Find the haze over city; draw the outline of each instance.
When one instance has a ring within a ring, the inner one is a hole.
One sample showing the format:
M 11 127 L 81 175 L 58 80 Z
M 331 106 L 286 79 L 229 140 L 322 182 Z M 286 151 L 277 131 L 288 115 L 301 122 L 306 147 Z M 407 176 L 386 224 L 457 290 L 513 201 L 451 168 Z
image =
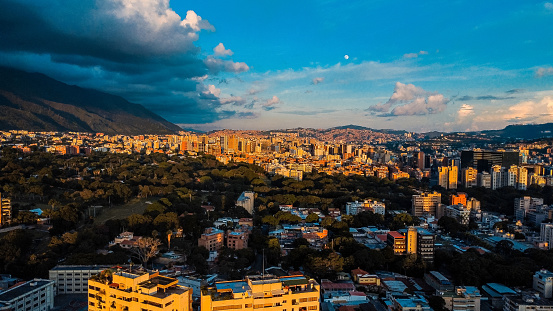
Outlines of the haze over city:
M 552 54 L 553 3 L 540 1 L 426 1 L 422 4 L 405 1 L 301 1 L 258 2 L 198 1 L 189 2 L 156 0 L 140 1 L 124 0 L 47 1 L 1 0 L 0 25 L 0 64 L 48 75 L 63 82 L 119 95 L 132 102 L 141 104 L 170 121 L 184 127 L 205 130 L 228 128 L 235 129 L 268 129 L 302 127 L 325 128 L 347 124 L 418 131 L 442 130 L 451 131 L 494 129 L 517 123 L 543 123 L 552 121 L 553 103 L 551 85 L 553 79 Z

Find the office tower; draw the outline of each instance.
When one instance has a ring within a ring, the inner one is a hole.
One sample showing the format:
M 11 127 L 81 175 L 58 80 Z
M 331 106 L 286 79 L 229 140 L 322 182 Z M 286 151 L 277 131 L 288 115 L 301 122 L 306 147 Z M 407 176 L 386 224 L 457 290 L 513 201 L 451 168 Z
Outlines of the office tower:
M 494 165 L 498 165 L 501 167 L 509 167 L 512 165 L 519 165 L 519 152 L 505 151 L 476 151 L 473 150 L 469 151 L 461 151 L 461 168 L 473 167 L 477 169 L 479 173 L 482 172 L 489 172 Z
M 492 182 L 491 174 L 487 172 L 480 172 L 482 173 L 478 173 L 478 186 L 481 187 L 487 188 L 491 188 Z
M 447 189 L 457 189 L 458 177 L 458 166 L 449 166 L 448 169 L 449 170 L 448 175 L 448 185 Z
M 437 192 L 431 193 L 424 193 L 417 195 L 412 195 L 412 215 L 416 217 L 426 215 L 435 216 L 437 211 L 438 205 L 441 204 L 441 194 Z
M 525 190 L 527 189 L 528 181 L 528 172 L 527 168 L 523 167 L 518 167 L 517 177 L 517 181 L 516 186 L 518 190 Z
M 192 289 L 190 288 L 178 285 L 178 279 L 161 276 L 156 272 L 151 274 L 147 272 L 138 270 L 119 269 L 115 271 L 106 270 L 90 278 L 88 282 L 88 310 L 161 310 L 192 311 Z
M 205 311 L 232 310 L 240 309 L 246 311 L 259 309 L 262 310 L 285 311 L 300 310 L 320 311 L 320 305 L 319 300 L 320 294 L 320 285 L 313 279 L 301 275 L 278 277 L 270 275 L 248 276 L 243 280 L 220 282 L 215 283 L 213 287 L 204 288 L 201 293 L 201 303 L 200 310 Z
M 467 168 L 463 168 L 462 171 L 462 182 L 464 186 L 468 188 L 477 186 L 477 171 L 475 168 L 469 167 Z
M 442 167 L 438 167 L 438 185 L 446 189 L 448 189 L 449 183 L 449 170 L 447 166 L 440 166 Z

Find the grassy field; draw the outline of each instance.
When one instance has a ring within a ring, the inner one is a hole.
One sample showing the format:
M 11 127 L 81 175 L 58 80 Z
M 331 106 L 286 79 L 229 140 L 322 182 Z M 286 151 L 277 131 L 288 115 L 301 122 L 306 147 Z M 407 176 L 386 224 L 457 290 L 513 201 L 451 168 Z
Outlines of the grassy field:
M 107 220 L 116 219 L 124 219 L 133 214 L 142 214 L 148 205 L 146 202 L 156 202 L 159 198 L 150 197 L 152 198 L 142 199 L 136 198 L 131 200 L 129 203 L 122 205 L 109 207 L 105 207 L 96 210 L 97 216 L 94 221 L 95 224 L 104 224 Z M 89 213 L 93 214 L 93 209 L 91 208 Z

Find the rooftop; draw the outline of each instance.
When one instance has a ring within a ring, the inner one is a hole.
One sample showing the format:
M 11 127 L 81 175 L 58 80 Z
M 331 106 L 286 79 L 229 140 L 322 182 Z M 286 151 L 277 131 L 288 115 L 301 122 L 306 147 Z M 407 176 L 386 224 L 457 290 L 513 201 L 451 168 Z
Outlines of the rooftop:
M 36 289 L 44 286 L 48 284 L 52 284 L 56 281 L 50 280 L 36 279 L 34 280 L 28 281 L 20 285 L 7 290 L 0 294 L 0 302 L 8 302 Z
M 218 292 L 219 291 L 230 290 L 234 293 L 242 293 L 247 291 L 251 289 L 246 281 L 229 281 L 231 282 L 226 282 L 216 283 L 215 286 Z
M 56 271 L 63 270 L 104 270 L 110 268 L 110 266 L 94 265 L 59 265 L 49 270 L 58 270 Z

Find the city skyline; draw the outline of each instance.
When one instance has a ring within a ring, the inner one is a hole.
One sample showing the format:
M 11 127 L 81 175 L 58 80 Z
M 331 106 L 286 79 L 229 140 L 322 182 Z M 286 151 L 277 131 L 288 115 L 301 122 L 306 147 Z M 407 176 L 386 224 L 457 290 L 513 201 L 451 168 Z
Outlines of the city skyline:
M 4 43 L 0 48 L 0 64 L 43 73 L 64 82 L 120 95 L 133 102 L 141 104 L 170 121 L 184 127 L 202 130 L 224 129 L 271 129 L 303 127 L 324 128 L 349 124 L 378 128 L 390 128 L 421 132 L 434 130 L 451 131 L 495 129 L 511 124 L 552 122 L 553 102 L 551 53 L 553 42 L 546 37 L 553 29 L 553 3 L 544 1 L 471 3 L 467 1 L 414 3 L 376 1 L 343 3 L 334 1 L 293 3 L 288 1 L 266 4 L 247 1 L 238 5 L 221 1 L 188 3 L 153 0 L 56 2 L 17 0 L 0 0 L 5 9 L 0 14 L 0 38 Z

